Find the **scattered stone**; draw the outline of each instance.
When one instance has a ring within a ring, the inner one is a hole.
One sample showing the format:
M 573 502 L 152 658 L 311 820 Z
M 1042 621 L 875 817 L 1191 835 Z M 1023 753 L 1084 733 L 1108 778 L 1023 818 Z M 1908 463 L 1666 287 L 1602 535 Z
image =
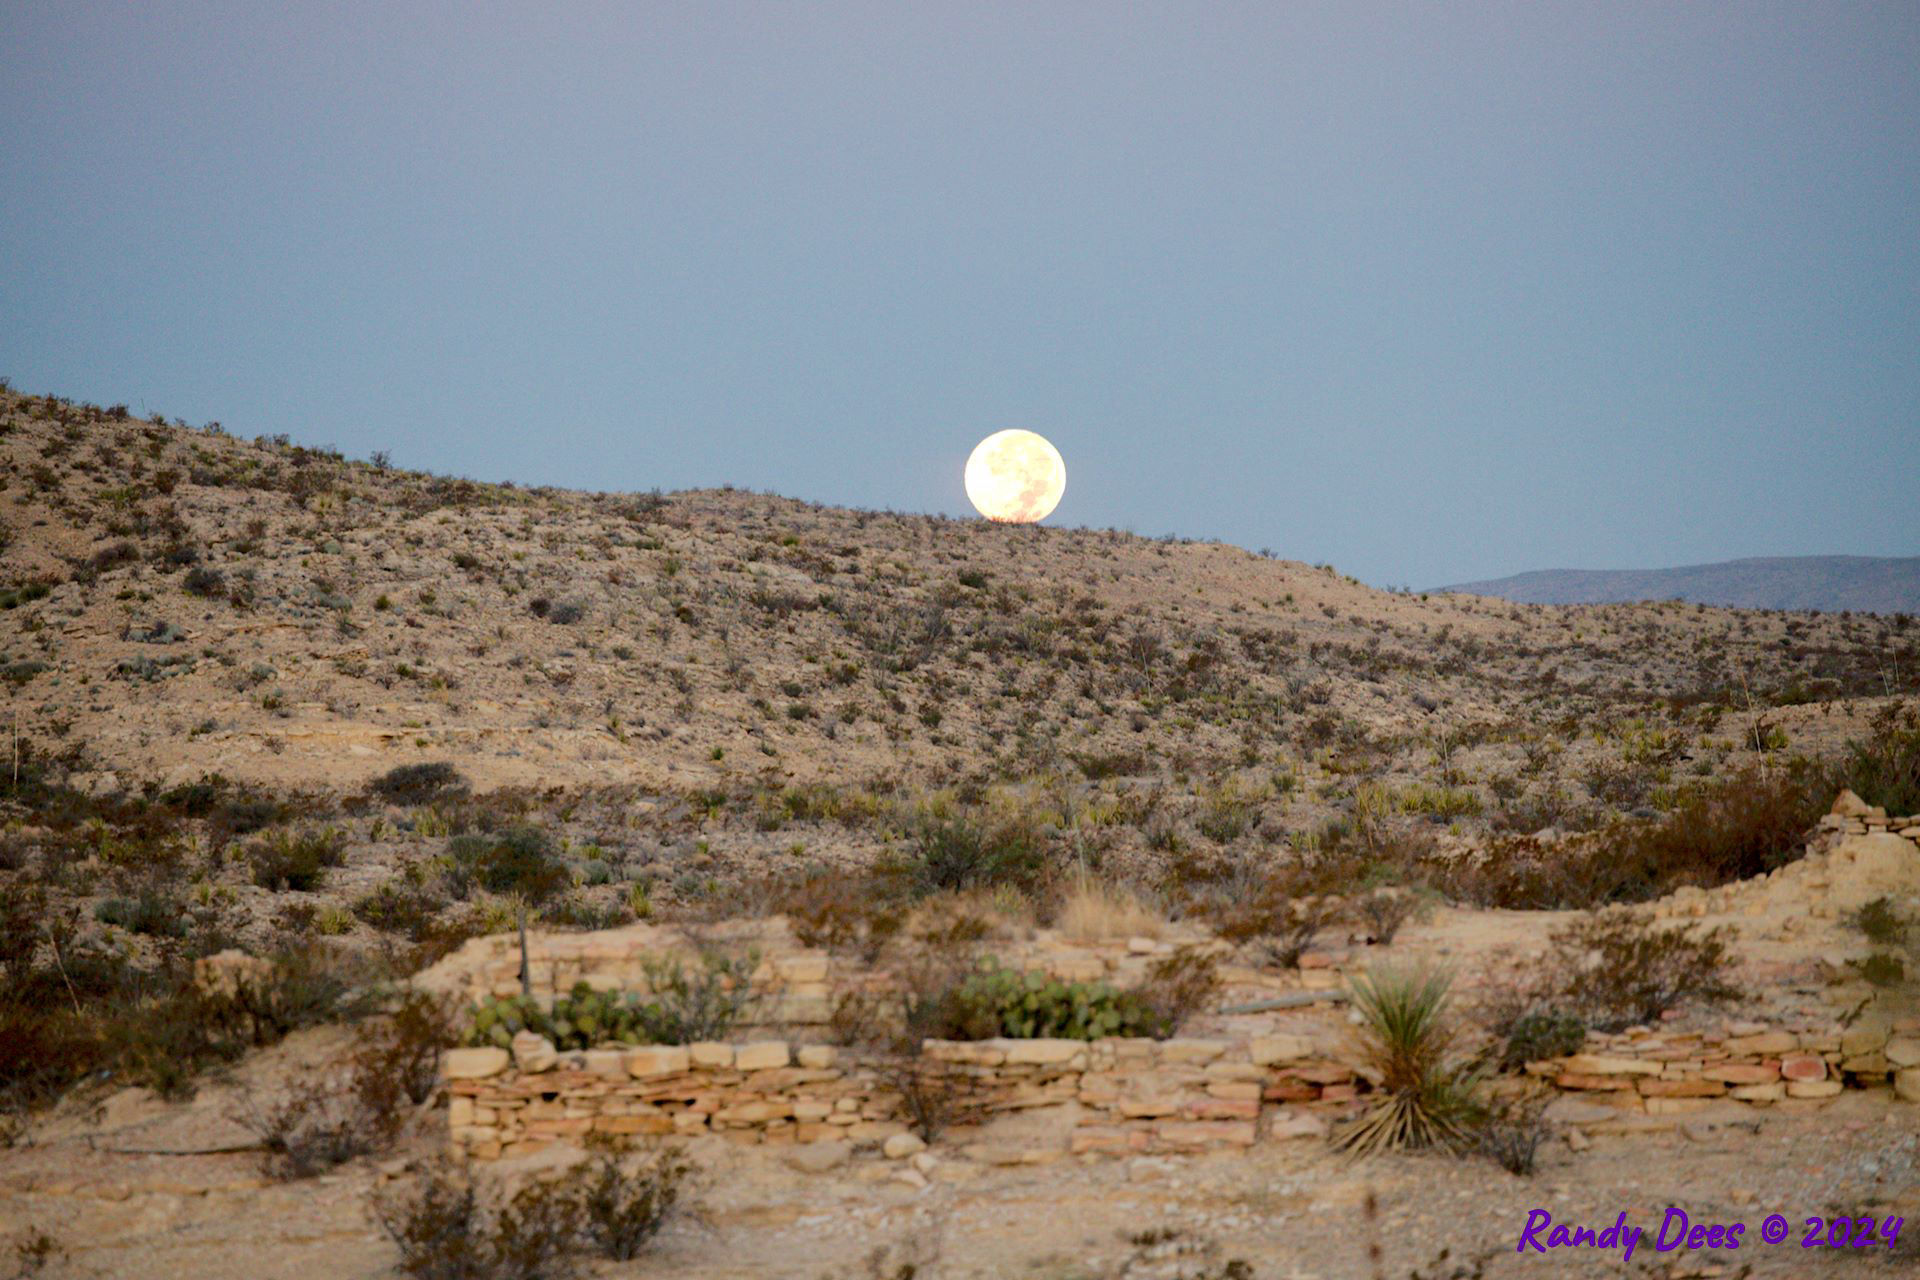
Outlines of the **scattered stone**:
M 888 1159 L 901 1160 L 920 1154 L 926 1150 L 926 1142 L 917 1135 L 907 1132 L 894 1134 L 886 1139 L 882 1146 L 883 1155 Z
M 852 1156 L 852 1144 L 842 1141 L 821 1141 L 798 1144 L 784 1150 L 780 1158 L 788 1166 L 800 1172 L 814 1174 L 824 1173 L 845 1166 Z

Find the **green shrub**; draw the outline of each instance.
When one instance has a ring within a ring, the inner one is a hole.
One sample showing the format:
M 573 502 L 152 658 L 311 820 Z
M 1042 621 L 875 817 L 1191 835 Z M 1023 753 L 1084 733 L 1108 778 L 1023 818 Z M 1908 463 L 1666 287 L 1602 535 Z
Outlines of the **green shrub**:
M 424 762 L 399 766 L 374 779 L 368 786 L 369 791 L 393 803 L 414 805 L 427 803 L 447 792 L 465 791 L 467 784 L 456 768 L 449 762 Z
M 1045 865 L 1044 849 L 1038 833 L 1016 822 L 990 825 L 966 816 L 942 817 L 927 815 L 914 826 L 912 854 L 896 869 L 904 873 L 911 887 L 920 892 L 954 891 L 1005 883 L 1029 887 L 1037 881 Z
M 138 934 L 156 937 L 177 938 L 186 934 L 187 924 L 185 909 L 180 900 L 157 888 L 144 887 L 131 897 L 111 897 L 103 900 L 95 907 L 94 916 L 100 923 L 121 927 Z
M 320 886 L 328 869 L 339 865 L 343 860 L 343 834 L 335 829 L 302 832 L 278 831 L 253 844 L 247 852 L 256 885 L 269 890 L 311 892 Z
M 1644 901 L 1683 885 L 1713 886 L 1765 874 L 1803 855 L 1806 836 L 1831 803 L 1831 793 L 1825 780 L 1805 766 L 1778 770 L 1747 769 L 1728 779 L 1685 792 L 1662 820 L 1623 824 L 1606 834 L 1593 869 L 1600 873 L 1596 886 L 1606 895 L 1596 901 Z
M 1890 814 L 1906 815 L 1920 812 L 1920 711 L 1911 706 L 1888 706 L 1875 718 L 1869 738 L 1849 744 L 1848 754 L 1840 772 L 1840 784 L 1850 788 L 1868 804 L 1883 807 Z
M 496 837 L 476 835 L 455 836 L 447 848 L 455 867 L 473 875 L 483 887 L 494 893 L 515 894 L 535 907 L 569 887 L 573 881 L 568 867 L 554 855 L 550 836 L 541 828 L 521 824 Z
M 219 570 L 204 566 L 198 566 L 189 570 L 183 580 L 183 587 L 189 594 L 211 598 L 222 594 L 225 588 L 225 577 Z
M 1507 1028 L 1500 1063 L 1503 1070 L 1516 1070 L 1530 1062 L 1562 1057 L 1579 1052 L 1584 1043 L 1587 1029 L 1584 1021 L 1576 1015 L 1561 1011 L 1530 1011 L 1514 1019 Z

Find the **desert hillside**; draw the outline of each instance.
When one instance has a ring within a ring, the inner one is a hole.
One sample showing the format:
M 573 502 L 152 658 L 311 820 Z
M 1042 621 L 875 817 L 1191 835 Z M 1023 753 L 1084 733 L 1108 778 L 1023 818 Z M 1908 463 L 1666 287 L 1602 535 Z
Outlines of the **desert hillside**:
M 1815 748 L 1836 738 L 1838 707 L 1920 689 L 1920 634 L 1898 619 L 1795 616 L 1663 605 L 1569 610 L 1375 592 L 1334 572 L 1218 545 L 829 508 L 749 493 L 594 494 L 485 485 L 347 461 L 328 451 L 129 419 L 122 412 L 8 393 L 0 402 L 6 604 L 0 630 L 21 736 L 49 747 L 79 745 L 95 768 L 174 785 L 216 771 L 230 779 L 350 788 L 401 763 L 456 757 L 476 785 L 622 783 L 687 789 L 749 778 L 997 781 L 1059 770 L 1091 778 L 1208 774 L 1273 763 L 1340 777 L 1377 774 L 1452 786 L 1439 775 L 1472 772 L 1483 812 L 1539 801 L 1543 781 L 1587 802 L 1592 774 L 1647 746 L 1684 774 L 1733 764 L 1756 717 L 1784 728 L 1788 746 Z
M 1370 1236 L 1402 1270 L 1469 1243 L 1482 1260 L 1507 1252 L 1514 1177 L 1542 1175 L 1540 1197 L 1598 1214 L 1636 1183 L 1654 1142 L 1682 1185 L 1746 1207 L 1754 1141 L 1815 1152 L 1858 1208 L 1909 1211 L 1915 1035 L 1908 982 L 1920 800 L 1920 637 L 1906 617 L 1800 615 L 1665 604 L 1559 608 L 1373 591 L 1336 572 L 1216 545 L 836 509 L 752 493 L 594 494 L 486 485 L 9 391 L 0 397 L 0 651 L 15 746 L 0 791 L 0 1222 L 26 1274 L 335 1275 L 551 1275 L 564 1271 L 450 1270 L 422 1238 L 513 1244 L 507 1196 L 573 1184 L 589 1134 L 636 1141 L 652 1163 L 615 1189 L 631 1222 L 687 1152 L 711 1227 L 661 1211 L 646 1275 L 1249 1277 L 1234 1251 L 1306 1264 L 1309 1246 L 1262 1197 L 1292 1179 L 1283 1207 L 1350 1213 L 1380 1197 Z M 1397 1086 L 1349 1035 L 1369 978 L 1410 964 L 1458 983 L 1423 1079 L 1463 1090 L 1454 1164 L 1383 1157 L 1358 1181 L 1325 1148 L 1365 1133 Z M 1355 1275 L 1371 1245 L 1355 1235 L 1328 1273 Z M 902 1240 L 954 1266 L 882 1260 Z M 1895 1118 L 1878 1148 L 1849 1136 Z
M 156 797 L 178 820 L 214 815 L 211 841 L 325 821 L 340 899 L 375 891 L 439 829 L 521 817 L 557 832 L 586 893 L 614 911 L 629 880 L 669 903 L 772 872 L 884 858 L 927 812 L 1029 831 L 1036 860 L 1100 865 L 1153 879 L 1195 858 L 1380 846 L 1391 837 L 1459 853 L 1498 839 L 1596 831 L 1621 818 L 1655 819 L 1685 794 L 1760 766 L 1791 773 L 1832 757 L 1920 681 L 1920 635 L 1905 618 L 1810 616 L 1663 605 L 1565 609 L 1377 592 L 1335 572 L 1212 544 L 837 509 L 743 492 L 595 494 L 474 483 L 346 460 L 331 452 L 8 392 L 1 402 L 1 654 L 22 758 L 86 794 Z M 334 806 L 382 778 L 373 798 L 438 803 L 422 824 L 401 812 L 350 823 Z M 272 896 L 240 869 L 224 871 L 235 927 L 258 928 Z
M 1857 611 L 1891 614 L 1920 612 L 1920 557 L 1804 556 L 1748 558 L 1724 562 L 1651 570 L 1545 570 L 1440 588 L 1444 592 L 1485 596 L 1525 603 L 1556 604 L 1624 603 L 1671 600 L 1753 609 L 1842 612 Z

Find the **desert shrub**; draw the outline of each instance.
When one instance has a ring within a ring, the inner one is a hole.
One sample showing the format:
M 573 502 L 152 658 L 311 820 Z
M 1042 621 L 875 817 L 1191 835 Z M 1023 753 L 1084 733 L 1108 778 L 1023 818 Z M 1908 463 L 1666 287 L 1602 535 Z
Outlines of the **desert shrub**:
M 1772 770 L 1747 769 L 1730 778 L 1685 792 L 1663 819 L 1619 824 L 1600 835 L 1598 857 L 1589 866 L 1599 895 L 1582 906 L 1607 901 L 1645 901 L 1683 885 L 1713 886 L 1770 872 L 1802 855 L 1805 838 L 1830 803 L 1831 795 L 1825 780 L 1807 767 Z
M 116 926 L 138 934 L 164 938 L 176 938 L 184 935 L 187 927 L 184 907 L 179 899 L 161 888 L 150 885 L 140 888 L 133 896 L 108 897 L 96 905 L 93 916 L 101 923 Z
M 428 884 L 403 872 L 391 877 L 355 901 L 352 906 L 353 914 L 380 932 L 404 935 L 416 941 L 424 940 L 433 931 L 439 912 L 447 903 Z
M 1218 843 L 1227 844 L 1241 837 L 1248 831 L 1259 814 L 1261 797 L 1253 791 L 1230 781 L 1204 792 L 1195 824 L 1200 833 Z
M 50 594 L 52 587 L 51 583 L 44 581 L 34 581 L 18 585 L 0 592 L 0 609 L 13 610 L 25 604 L 44 598 Z
M 381 1114 L 368 1107 L 355 1086 L 358 1082 L 320 1084 L 309 1081 L 298 1092 L 290 1093 L 266 1109 L 249 1108 L 235 1117 L 259 1139 L 263 1153 L 262 1164 L 267 1175 L 286 1181 L 314 1177 L 357 1158 L 383 1149 L 397 1131 L 397 1117 L 390 1113 Z
M 1172 1035 L 1191 1017 L 1204 1010 L 1220 987 L 1219 958 L 1216 954 L 1194 947 L 1183 947 L 1173 953 L 1153 961 L 1141 983 L 1126 994 L 1145 1008 L 1160 1036 Z
M 226 585 L 224 576 L 219 570 L 206 566 L 197 566 L 187 571 L 182 583 L 184 590 L 193 595 L 209 598 L 217 597 L 223 594 Z
M 476 1185 L 451 1169 L 439 1167 L 429 1171 L 409 1194 L 375 1198 L 375 1217 L 399 1251 L 398 1270 L 418 1280 L 564 1280 L 578 1273 L 573 1258 L 580 1235 L 580 1209 L 576 1201 L 555 1192 L 549 1183 L 533 1182 L 505 1202 L 484 1201 Z
M 1875 987 L 1894 988 L 1903 984 L 1906 976 L 1906 966 L 1902 958 L 1889 952 L 1875 951 L 1862 959 L 1849 961 L 1848 965 L 1856 971 L 1864 981 Z
M 452 1019 L 444 1003 L 420 992 L 407 992 L 386 1016 L 361 1025 L 358 1045 L 334 1078 L 308 1084 L 265 1110 L 249 1101 L 239 1117 L 262 1140 L 265 1167 L 272 1176 L 288 1179 L 311 1177 L 356 1158 L 382 1150 L 398 1137 L 412 1108 L 426 1102 L 437 1089 L 440 1053 L 453 1038 Z
M 48 1100 L 77 1081 L 105 1071 L 176 1098 L 191 1092 L 196 1077 L 205 1069 L 236 1060 L 250 1049 L 272 1044 L 296 1028 L 353 1016 L 359 1011 L 348 977 L 330 958 L 299 950 L 282 955 L 255 978 L 220 991 L 202 990 L 186 967 L 165 962 L 155 968 L 138 969 L 117 953 L 74 948 L 64 926 L 59 926 L 47 949 L 62 951 L 65 960 L 35 968 L 0 992 L 0 1102 L 31 1105 Z
M 426 1102 L 438 1088 L 439 1058 L 444 1047 L 455 1042 L 457 1018 L 449 1003 L 421 991 L 407 991 L 385 1017 L 364 1031 L 361 1045 L 355 1056 L 355 1068 L 363 1075 L 390 1082 L 408 1102 L 417 1105 Z
M 11 1269 L 8 1273 L 9 1280 L 27 1280 L 47 1274 L 50 1267 L 61 1271 L 68 1254 L 64 1246 L 54 1237 L 38 1227 L 29 1227 L 22 1234 L 11 1241 L 8 1252 Z
M 576 1167 L 567 1189 L 577 1196 L 584 1236 L 604 1257 L 624 1261 L 638 1257 L 678 1211 L 682 1211 L 693 1166 L 676 1149 L 662 1146 L 651 1151 L 644 1159 L 623 1158 L 615 1151 L 603 1148 L 583 1167 Z
M 1553 932 L 1549 967 L 1557 998 L 1594 1027 L 1613 1032 L 1631 1025 L 1655 1023 L 1663 1012 L 1689 1000 L 1713 1003 L 1733 998 L 1737 993 L 1726 980 L 1730 931 L 1726 926 L 1697 934 L 1693 928 L 1672 928 L 1622 912 L 1595 913 Z
M 1501 1033 L 1500 1067 L 1505 1070 L 1516 1070 L 1530 1062 L 1562 1057 L 1579 1052 L 1584 1043 L 1587 1030 L 1585 1022 L 1574 1014 L 1556 1010 L 1532 1010 L 1518 1015 L 1496 1030 Z
M 1429 868 L 1433 886 L 1455 900 L 1504 909 L 1588 909 L 1608 904 L 1648 901 L 1684 885 L 1710 887 L 1763 874 L 1803 855 L 1805 838 L 1831 800 L 1829 784 L 1816 769 L 1801 764 L 1790 768 L 1748 771 L 1683 792 L 1669 812 L 1656 819 L 1622 821 L 1574 840 L 1553 844 L 1530 836 L 1504 835 L 1490 840 L 1483 857 L 1439 863 Z
M 1391 946 L 1401 927 L 1418 912 L 1420 905 L 1419 899 L 1411 893 L 1386 889 L 1375 889 L 1361 896 L 1353 910 L 1367 927 L 1371 941 L 1378 945 Z
M 1889 706 L 1876 716 L 1869 738 L 1848 744 L 1848 753 L 1840 770 L 1840 784 L 1850 788 L 1868 804 L 1883 807 L 1889 814 L 1920 814 L 1920 709 L 1909 706 Z
M 1368 1064 L 1378 1076 L 1375 1102 L 1357 1120 L 1334 1134 L 1334 1147 L 1358 1155 L 1388 1150 L 1440 1147 L 1457 1148 L 1470 1141 L 1473 1128 L 1482 1114 L 1477 1076 L 1453 1057 L 1455 1034 L 1446 1017 L 1452 978 L 1442 970 L 1417 971 L 1381 968 L 1351 980 L 1352 1004 L 1361 1017 L 1361 1042 Z
M 1026 886 L 1036 884 L 1044 867 L 1044 850 L 1040 834 L 1017 822 L 991 824 L 963 815 L 948 817 L 925 815 L 915 824 L 909 856 L 893 868 L 917 892 L 957 891 L 1005 883 Z
M 646 1040 L 657 1043 L 681 1044 L 722 1039 L 744 1018 L 757 999 L 750 977 L 760 962 L 756 952 L 734 957 L 712 949 L 703 952 L 697 967 L 689 967 L 676 957 L 651 958 L 643 963 L 650 998 L 638 1006 L 639 1022 Z
M 626 1160 L 604 1147 L 593 1157 L 552 1178 L 530 1182 L 511 1196 L 486 1195 L 470 1177 L 445 1164 L 430 1169 L 410 1191 L 374 1199 L 375 1217 L 399 1251 L 398 1270 L 418 1280 L 564 1280 L 578 1273 L 578 1255 L 591 1251 L 620 1261 L 636 1258 L 676 1214 L 687 1211 L 692 1168 L 676 1151 L 660 1148 Z
M 1869 941 L 1879 946 L 1897 945 L 1905 942 L 1913 925 L 1886 895 L 1865 903 L 1852 917 L 1852 923 Z
M 1054 922 L 1062 935 L 1075 941 L 1094 942 L 1145 936 L 1159 936 L 1166 922 L 1144 899 L 1124 886 L 1106 882 L 1081 869 L 1073 876 Z
M 980 1116 L 982 1100 L 979 1081 L 960 1067 L 908 1052 L 888 1058 L 879 1068 L 883 1083 L 898 1094 L 907 1124 L 922 1140 L 931 1143 L 951 1125 L 971 1122 Z
M 1237 886 L 1223 897 L 1214 898 L 1209 910 L 1217 933 L 1227 941 L 1250 948 L 1266 962 L 1282 968 L 1293 968 L 1337 914 L 1333 904 L 1321 895 L 1299 892 L 1299 881 L 1293 874 L 1268 874 L 1251 887 Z
M 455 867 L 471 873 L 483 887 L 494 893 L 513 894 L 536 906 L 571 886 L 572 876 L 566 865 L 554 855 L 551 837 L 538 826 L 518 825 L 494 837 L 473 834 L 453 837 L 447 849 Z
M 1524 1177 L 1533 1175 L 1540 1145 L 1552 1132 L 1544 1117 L 1549 1097 L 1543 1094 L 1510 1099 L 1490 1109 L 1480 1121 L 1474 1135 L 1475 1145 L 1481 1153 L 1514 1175 Z
M 336 828 L 298 832 L 284 830 L 275 832 L 248 847 L 247 856 L 252 865 L 255 884 L 268 890 L 309 892 L 320 887 L 327 870 L 342 863 L 344 836 Z
M 786 914 L 796 939 L 806 946 L 857 955 L 866 965 L 872 966 L 901 931 L 906 919 L 890 892 L 888 883 L 872 878 L 825 870 L 806 875 L 779 896 L 780 909 Z
M 448 792 L 465 792 L 466 781 L 451 763 L 442 761 L 401 765 L 381 775 L 368 784 L 369 791 L 392 803 L 414 805 L 428 803 Z

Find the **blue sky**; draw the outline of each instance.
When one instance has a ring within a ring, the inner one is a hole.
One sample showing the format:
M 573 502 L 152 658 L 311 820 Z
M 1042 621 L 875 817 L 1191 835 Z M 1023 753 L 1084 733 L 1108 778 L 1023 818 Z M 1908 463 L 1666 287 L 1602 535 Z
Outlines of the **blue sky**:
M 866 507 L 966 512 L 960 467 L 976 439 L 1007 426 L 1040 430 L 1066 455 L 1070 488 L 1054 522 L 1219 538 L 1341 568 L 1377 584 L 1425 586 L 1534 568 L 1656 566 L 1762 554 L 1920 552 L 1920 5 L 1018 4 L 53 4 L 0 5 L 0 371 L 19 388 L 114 402 L 481 478 L 605 488 L 735 485 Z

